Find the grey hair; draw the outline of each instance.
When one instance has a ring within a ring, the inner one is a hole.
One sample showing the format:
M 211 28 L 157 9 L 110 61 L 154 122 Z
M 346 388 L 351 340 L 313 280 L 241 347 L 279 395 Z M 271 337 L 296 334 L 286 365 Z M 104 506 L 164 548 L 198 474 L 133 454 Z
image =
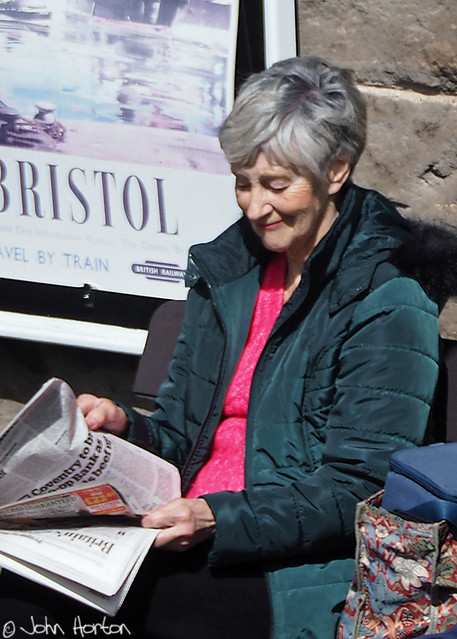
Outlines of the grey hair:
M 365 147 L 366 137 L 366 104 L 360 92 L 356 87 L 351 72 L 347 69 L 336 67 L 318 58 L 290 58 L 276 63 L 268 69 L 250 76 L 240 89 L 231 112 L 220 129 L 219 138 L 221 146 L 230 164 L 235 167 L 252 166 L 259 151 L 263 151 L 271 161 L 287 166 L 299 174 L 309 170 L 319 181 L 326 180 L 327 172 L 332 161 L 337 158 L 346 158 L 353 169 Z

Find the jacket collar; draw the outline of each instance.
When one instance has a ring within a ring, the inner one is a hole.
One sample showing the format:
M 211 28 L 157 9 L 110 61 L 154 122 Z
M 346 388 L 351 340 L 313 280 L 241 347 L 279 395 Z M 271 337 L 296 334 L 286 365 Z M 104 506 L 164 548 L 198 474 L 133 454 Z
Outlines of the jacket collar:
M 295 296 L 295 303 L 300 303 L 311 289 L 320 290 L 324 283 L 334 277 L 331 295 L 331 312 L 336 311 L 366 291 L 370 285 L 375 270 L 379 263 L 387 260 L 393 248 L 397 247 L 408 233 L 403 219 L 388 200 L 375 191 L 368 191 L 350 183 L 341 195 L 339 206 L 340 214 L 330 230 L 317 246 L 305 265 L 300 289 L 302 294 Z M 222 285 L 243 276 L 256 265 L 266 264 L 270 254 L 263 246 L 245 218 L 241 218 L 212 242 L 194 245 L 190 250 L 186 284 L 192 288 L 202 276 L 210 287 Z
M 408 235 L 405 221 L 389 201 L 377 192 L 368 190 L 352 185 L 348 189 L 343 201 L 340 215 L 342 232 L 335 228 L 335 235 L 339 235 L 335 242 L 334 236 L 329 237 L 329 244 L 324 251 L 327 255 L 331 254 L 328 265 L 328 276 L 334 274 L 334 279 L 330 301 L 330 312 L 335 312 L 358 297 L 365 294 L 371 286 L 374 274 L 380 264 L 389 260 L 392 250 L 405 241 Z M 330 242 L 334 242 L 333 251 Z
M 188 264 L 186 275 L 186 285 L 191 287 L 195 286 L 199 279 L 203 278 L 210 287 L 220 286 L 240 278 L 258 264 L 265 264 L 269 258 L 269 253 L 263 246 L 255 234 L 246 218 L 241 218 L 211 242 L 194 245 L 190 248 Z

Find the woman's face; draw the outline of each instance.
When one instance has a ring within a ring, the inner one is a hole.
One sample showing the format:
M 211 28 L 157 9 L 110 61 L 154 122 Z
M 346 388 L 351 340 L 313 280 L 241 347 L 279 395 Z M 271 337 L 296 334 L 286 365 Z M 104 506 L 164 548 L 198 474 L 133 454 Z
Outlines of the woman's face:
M 304 262 L 317 244 L 328 231 L 336 218 L 338 213 L 331 197 L 342 185 L 336 186 L 331 176 L 328 186 L 317 186 L 311 175 L 298 175 L 288 168 L 270 162 L 264 152 L 259 152 L 254 164 L 249 167 L 235 168 L 233 172 L 236 178 L 236 196 L 238 204 L 266 248 L 275 252 L 286 252 L 289 258 L 295 261 Z

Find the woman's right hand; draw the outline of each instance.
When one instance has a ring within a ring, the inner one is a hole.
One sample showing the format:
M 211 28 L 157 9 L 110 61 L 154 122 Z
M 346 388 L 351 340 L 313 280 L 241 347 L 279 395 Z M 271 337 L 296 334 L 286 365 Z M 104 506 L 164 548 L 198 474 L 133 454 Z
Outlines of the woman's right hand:
M 110 399 L 97 397 L 90 394 L 82 394 L 77 398 L 77 402 L 85 418 L 87 425 L 90 430 L 97 430 L 102 429 L 108 432 L 118 435 L 122 434 L 126 428 L 128 423 L 128 419 L 126 413 Z

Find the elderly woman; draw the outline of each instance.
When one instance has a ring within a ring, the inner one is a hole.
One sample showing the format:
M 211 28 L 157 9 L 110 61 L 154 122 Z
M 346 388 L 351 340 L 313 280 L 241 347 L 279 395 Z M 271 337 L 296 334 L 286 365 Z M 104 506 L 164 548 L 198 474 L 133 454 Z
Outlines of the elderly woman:
M 236 200 L 244 215 L 215 241 L 191 247 L 187 277 L 189 292 L 185 319 L 166 383 L 162 387 L 151 417 L 89 394 L 78 398 L 90 429 L 105 428 L 176 463 L 182 474 L 183 497 L 144 516 L 142 525 L 160 529 L 153 552 L 132 593 L 141 591 L 146 617 L 144 637 L 234 637 L 287 639 L 308 638 L 331 639 L 353 572 L 353 522 L 356 503 L 382 487 L 393 450 L 423 443 L 438 372 L 438 309 L 415 280 L 405 275 L 390 260 L 392 252 L 409 239 L 404 221 L 385 197 L 352 184 L 350 176 L 365 146 L 366 105 L 348 73 L 318 59 L 285 60 L 247 80 L 220 132 L 220 141 L 236 179 Z

